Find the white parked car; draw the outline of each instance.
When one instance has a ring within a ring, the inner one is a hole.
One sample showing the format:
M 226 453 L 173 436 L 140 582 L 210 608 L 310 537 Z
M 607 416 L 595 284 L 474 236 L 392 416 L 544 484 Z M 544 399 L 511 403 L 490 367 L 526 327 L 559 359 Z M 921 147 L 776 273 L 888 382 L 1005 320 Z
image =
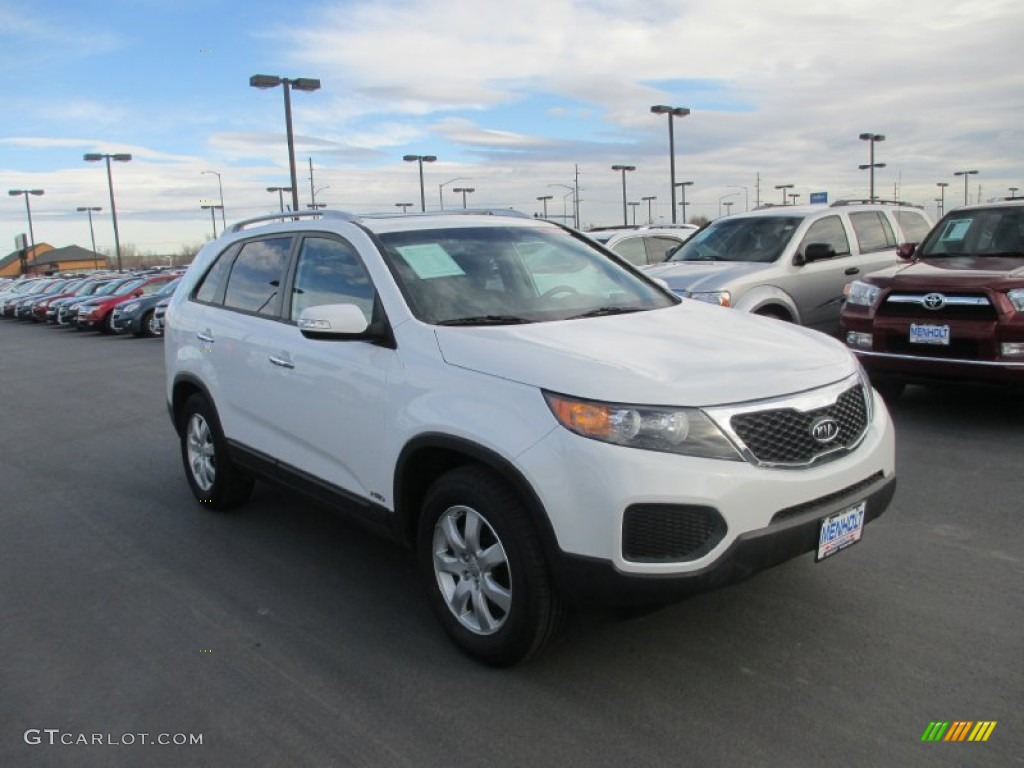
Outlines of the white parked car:
M 430 605 L 446 631 L 463 650 L 493 665 L 513 664 L 542 648 L 572 604 L 662 603 L 739 579 L 807 552 L 822 560 L 860 539 L 865 524 L 883 514 L 895 490 L 894 437 L 889 415 L 849 350 L 823 335 L 682 299 L 613 259 L 584 236 L 557 224 L 509 215 L 441 214 L 364 217 L 327 211 L 277 215 L 237 224 L 201 250 L 166 310 L 167 398 L 189 485 L 202 505 L 222 510 L 247 500 L 256 477 L 278 480 L 351 512 L 413 548 Z
M 696 225 L 686 224 L 656 226 L 646 225 L 633 227 L 611 228 L 590 229 L 586 234 L 635 266 L 645 266 L 663 262 L 699 229 Z

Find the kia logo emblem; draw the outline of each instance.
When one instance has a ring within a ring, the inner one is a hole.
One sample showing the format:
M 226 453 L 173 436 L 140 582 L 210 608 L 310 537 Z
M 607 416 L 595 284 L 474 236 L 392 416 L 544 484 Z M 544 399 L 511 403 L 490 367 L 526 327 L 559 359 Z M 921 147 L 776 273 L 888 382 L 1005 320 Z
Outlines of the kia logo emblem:
M 832 442 L 838 438 L 840 431 L 840 425 L 835 419 L 828 417 L 824 417 L 814 422 L 810 428 L 810 433 L 813 439 L 818 442 L 823 444 L 827 444 Z
M 929 293 L 923 297 L 922 302 L 924 307 L 930 310 L 938 310 L 943 308 L 946 303 L 946 299 L 944 295 L 940 293 Z

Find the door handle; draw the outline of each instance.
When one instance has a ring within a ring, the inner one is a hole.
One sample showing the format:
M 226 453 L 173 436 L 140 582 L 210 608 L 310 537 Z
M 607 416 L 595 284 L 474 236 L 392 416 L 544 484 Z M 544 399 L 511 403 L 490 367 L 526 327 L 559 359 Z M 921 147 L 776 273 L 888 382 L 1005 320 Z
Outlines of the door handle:
M 214 339 L 210 331 L 207 330 L 203 332 L 197 333 L 197 339 L 203 342 L 208 343 L 214 343 Z
M 280 367 L 288 369 L 292 369 L 296 366 L 288 359 L 273 355 L 269 356 L 269 361 L 273 364 Z
M 854 275 L 859 274 L 860 271 L 858 267 L 850 267 L 845 270 L 845 275 Z

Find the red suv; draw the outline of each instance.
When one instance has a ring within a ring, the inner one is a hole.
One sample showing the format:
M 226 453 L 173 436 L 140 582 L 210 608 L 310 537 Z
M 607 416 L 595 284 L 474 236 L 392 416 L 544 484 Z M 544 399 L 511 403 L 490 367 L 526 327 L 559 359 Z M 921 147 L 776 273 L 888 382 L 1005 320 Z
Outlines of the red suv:
M 956 209 L 940 220 L 919 245 L 902 245 L 898 254 L 906 263 L 876 272 L 851 284 L 841 319 L 844 339 L 864 365 L 880 393 L 897 398 L 907 381 L 960 380 L 1024 385 L 1024 198 Z

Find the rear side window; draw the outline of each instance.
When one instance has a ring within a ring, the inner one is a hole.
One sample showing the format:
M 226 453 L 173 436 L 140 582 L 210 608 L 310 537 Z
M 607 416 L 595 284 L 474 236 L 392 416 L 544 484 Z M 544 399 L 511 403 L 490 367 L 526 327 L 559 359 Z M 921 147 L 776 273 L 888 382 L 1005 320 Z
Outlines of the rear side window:
M 884 250 L 895 247 L 896 239 L 891 227 L 881 212 L 870 211 L 872 212 L 851 213 L 850 218 L 858 243 L 860 252 L 867 253 Z
M 219 301 L 234 255 L 238 252 L 238 247 L 234 246 L 223 251 L 215 262 L 203 277 L 194 295 L 195 300 L 206 303 L 214 303 Z
M 291 248 L 292 237 L 287 236 L 250 241 L 243 245 L 232 265 L 225 292 L 224 305 L 229 308 L 264 315 L 273 316 L 279 314 L 281 299 L 280 289 L 284 271 Z
M 840 217 L 835 215 L 831 215 L 821 219 L 811 225 L 806 234 L 799 249 L 802 254 L 805 250 L 807 245 L 813 243 L 824 243 L 829 244 L 837 256 L 844 256 L 850 254 L 849 242 Z
M 668 251 L 677 247 L 681 244 L 681 241 L 670 237 L 656 236 L 651 236 L 646 239 L 646 244 L 648 255 L 648 263 L 659 263 L 665 261 L 667 257 Z
M 915 211 L 904 211 L 894 211 L 895 218 L 903 233 L 903 242 L 921 243 L 930 230 L 930 226 L 925 218 L 919 213 Z
M 610 249 L 627 261 L 636 266 L 645 265 L 647 262 L 647 255 L 643 240 L 640 236 L 626 239 L 614 244 Z

